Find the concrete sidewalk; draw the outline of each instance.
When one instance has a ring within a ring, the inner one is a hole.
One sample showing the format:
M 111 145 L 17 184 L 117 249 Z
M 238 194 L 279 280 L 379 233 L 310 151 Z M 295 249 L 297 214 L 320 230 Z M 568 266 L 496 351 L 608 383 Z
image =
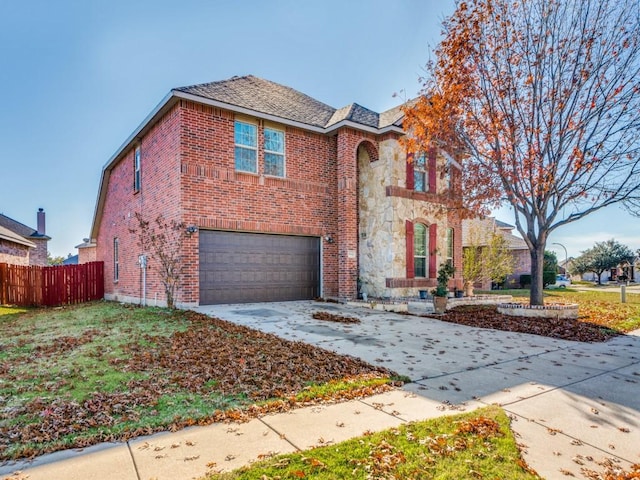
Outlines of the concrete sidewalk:
M 312 302 L 290 302 L 286 303 L 203 307 L 207 313 L 295 340 L 301 340 L 385 366 L 412 378 L 413 382 L 396 391 L 344 403 L 299 409 L 286 413 L 265 416 L 243 424 L 218 424 L 151 436 L 115 446 L 100 446 L 80 452 L 62 452 L 37 458 L 33 463 L 0 466 L 0 478 L 161 480 L 197 478 L 211 471 L 230 470 L 267 456 L 339 442 L 366 432 L 381 430 L 409 421 L 436 417 L 494 403 L 501 404 L 513 419 L 512 427 L 524 449 L 526 462 L 546 479 L 567 478 L 567 471 L 582 479 L 581 468 L 602 471 L 602 462 L 615 462 L 627 467 L 640 461 L 640 331 L 602 344 L 588 344 L 549 339 L 537 336 L 470 328 L 429 319 Z M 362 318 L 361 324 L 335 324 L 311 319 L 311 312 L 319 310 Z

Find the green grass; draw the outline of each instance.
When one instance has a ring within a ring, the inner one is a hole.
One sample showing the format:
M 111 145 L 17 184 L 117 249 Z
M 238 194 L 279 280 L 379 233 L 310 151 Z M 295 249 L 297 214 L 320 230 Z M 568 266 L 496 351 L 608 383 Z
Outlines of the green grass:
M 575 303 L 579 305 L 579 320 L 596 324 L 618 331 L 627 332 L 640 328 L 640 294 L 627 292 L 626 304 L 621 303 L 620 292 L 619 288 L 607 290 L 586 290 L 567 288 L 565 289 L 548 289 L 544 291 L 545 303 Z M 510 295 L 519 300 L 527 301 L 531 292 L 527 289 L 512 289 L 510 290 L 477 291 L 476 294 L 487 294 Z
M 298 453 L 278 456 L 226 474 L 214 474 L 206 478 L 210 480 L 248 480 L 308 478 L 317 480 L 386 478 L 407 479 L 494 479 L 531 480 L 540 478 L 529 470 L 522 461 L 514 436 L 509 427 L 509 419 L 499 407 L 491 406 L 473 412 L 460 415 L 442 417 L 426 421 L 412 423 L 378 433 L 352 439 L 336 445 L 326 446 Z
M 29 310 L 0 307 L 0 460 L 28 457 L 65 448 L 85 446 L 106 440 L 125 439 L 160 430 L 214 422 L 254 404 L 268 408 L 270 402 L 304 402 L 372 392 L 382 385 L 388 385 L 392 380 L 372 367 L 311 346 L 298 345 L 252 330 L 191 312 L 124 305 L 112 302 L 95 302 L 71 307 Z M 264 372 L 265 355 L 273 362 L 268 373 Z M 305 368 L 293 369 L 301 359 L 309 362 Z M 279 380 L 284 387 L 270 389 Z

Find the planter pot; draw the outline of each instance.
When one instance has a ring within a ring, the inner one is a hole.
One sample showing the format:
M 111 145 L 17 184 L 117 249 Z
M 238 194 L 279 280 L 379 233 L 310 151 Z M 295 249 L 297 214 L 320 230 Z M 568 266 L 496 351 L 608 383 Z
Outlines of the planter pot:
M 470 297 L 474 295 L 474 287 L 472 283 L 467 283 L 469 284 L 465 284 L 464 288 L 464 292 L 465 296 Z
M 440 314 L 445 313 L 446 309 L 447 301 L 447 297 L 434 297 L 433 299 L 434 311 L 435 313 Z
M 427 297 L 427 290 L 419 290 L 419 298 L 422 299 L 426 299 Z

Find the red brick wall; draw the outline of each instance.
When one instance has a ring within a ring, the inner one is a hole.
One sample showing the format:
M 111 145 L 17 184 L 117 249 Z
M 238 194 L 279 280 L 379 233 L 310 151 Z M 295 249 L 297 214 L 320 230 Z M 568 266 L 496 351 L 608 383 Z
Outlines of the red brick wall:
M 185 101 L 181 110 L 181 164 L 183 220 L 189 225 L 195 225 L 202 229 L 233 230 L 240 231 L 337 237 L 336 202 L 336 138 L 305 131 L 291 127 L 280 127 L 285 133 L 286 179 L 261 175 L 264 163 L 263 141 L 264 123 L 256 121 L 258 125 L 258 174 L 236 172 L 234 156 L 234 113 Z M 323 242 L 323 277 L 324 296 L 338 296 L 337 261 L 337 244 Z M 187 247 L 190 260 L 188 270 L 193 276 L 192 286 L 186 294 L 189 302 L 198 302 L 198 278 L 197 233 Z M 355 164 L 355 154 L 351 161 Z
M 140 212 L 147 220 L 153 220 L 161 213 L 168 219 L 180 219 L 180 206 L 179 131 L 180 110 L 175 106 L 161 118 L 141 140 L 141 189 L 134 193 L 133 184 L 133 149 L 125 152 L 123 157 L 112 170 L 106 188 L 107 190 L 97 237 L 96 259 L 105 261 L 105 294 L 116 297 L 141 298 L 142 292 L 141 271 L 138 263 L 138 256 L 143 253 L 138 245 L 138 235 L 129 231 L 138 227 L 135 213 Z M 165 300 L 164 291 L 156 272 L 157 265 L 151 260 L 147 272 L 147 299 Z M 114 282 L 113 257 L 113 246 L 115 237 L 119 238 L 119 280 Z

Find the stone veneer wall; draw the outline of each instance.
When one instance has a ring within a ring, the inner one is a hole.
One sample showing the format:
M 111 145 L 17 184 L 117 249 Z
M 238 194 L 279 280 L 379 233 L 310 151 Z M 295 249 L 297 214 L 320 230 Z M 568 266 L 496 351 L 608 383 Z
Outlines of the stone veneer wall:
M 396 196 L 387 196 L 387 186 L 406 188 L 406 154 L 397 140 L 389 139 L 379 143 L 379 160 L 371 162 L 365 149 L 358 149 L 359 187 L 359 277 L 363 285 L 362 290 L 372 297 L 418 296 L 418 288 L 388 288 L 385 281 L 389 278 L 406 278 L 406 220 L 419 221 L 428 225 L 434 223 L 438 224 L 438 232 L 436 249 L 438 254 L 437 266 L 442 262 L 441 252 L 445 251 L 447 220 L 435 211 L 429 202 Z M 429 245 L 429 249 L 433 250 L 434 246 Z

